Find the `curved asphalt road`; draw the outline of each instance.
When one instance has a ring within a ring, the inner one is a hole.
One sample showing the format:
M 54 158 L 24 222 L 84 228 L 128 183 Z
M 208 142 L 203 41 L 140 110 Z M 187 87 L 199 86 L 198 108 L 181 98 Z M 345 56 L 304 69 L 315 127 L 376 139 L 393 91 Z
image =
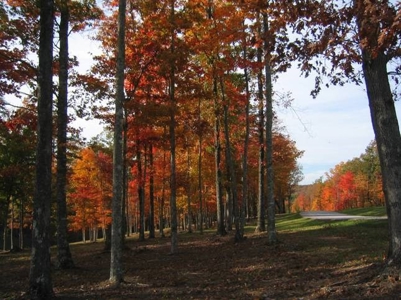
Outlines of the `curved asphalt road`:
M 387 219 L 387 216 L 359 216 L 349 215 L 341 213 L 336 212 L 320 211 L 308 211 L 306 212 L 301 212 L 300 215 L 305 218 L 324 220 L 339 220 L 360 219 L 376 219 L 378 220 L 383 219 Z

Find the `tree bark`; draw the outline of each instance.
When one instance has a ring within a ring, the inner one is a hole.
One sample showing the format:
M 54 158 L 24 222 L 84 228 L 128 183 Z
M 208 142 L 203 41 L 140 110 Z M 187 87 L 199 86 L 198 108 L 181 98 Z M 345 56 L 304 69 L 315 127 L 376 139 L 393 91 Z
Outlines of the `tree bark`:
M 226 158 L 226 162 L 228 170 L 228 177 L 230 189 L 232 197 L 232 203 L 234 219 L 235 231 L 235 241 L 237 242 L 243 239 L 240 228 L 240 218 L 238 198 L 237 184 L 235 168 L 234 161 L 232 157 L 232 153 L 230 137 L 230 133 L 228 121 L 229 108 L 228 106 L 229 100 L 226 99 L 223 78 L 220 78 L 220 84 L 222 96 L 224 116 L 224 130 L 225 136 Z
M 394 267 L 400 271 L 401 267 L 401 187 L 400 181 L 401 167 L 401 139 L 396 112 L 390 86 L 388 80 L 387 70 L 386 66 L 387 62 L 386 57 L 383 53 L 378 53 L 374 59 L 369 51 L 363 49 L 363 69 L 369 102 L 372 122 L 377 144 L 382 173 L 383 187 L 386 203 L 390 235 L 387 262 L 388 267 Z
M 150 166 L 149 183 L 149 196 L 150 202 L 149 223 L 149 238 L 155 238 L 155 233 L 154 212 L 154 174 L 153 153 L 153 148 L 151 144 L 149 147 L 149 162 Z
M 68 69 L 69 57 L 68 43 L 69 21 L 69 15 L 68 0 L 64 0 L 60 5 L 61 16 L 60 17 L 59 36 L 60 40 L 59 61 L 60 68 L 59 71 L 59 92 L 57 106 L 57 175 L 56 182 L 57 214 L 57 250 L 58 268 L 65 269 L 73 268 L 74 264 L 67 238 L 67 216 L 66 193 L 67 165 L 67 133 L 68 115 L 67 111 L 68 105 Z
M 398 121 L 391 89 L 388 78 L 387 65 L 388 59 L 383 50 L 379 49 L 378 41 L 380 29 L 380 25 L 372 9 L 367 9 L 365 1 L 361 1 L 353 0 L 357 14 L 358 33 L 365 42 L 361 47 L 362 55 L 362 66 L 369 103 L 371 118 L 376 140 L 382 174 L 383 190 L 385 197 L 389 228 L 389 245 L 385 273 L 395 273 L 398 278 L 401 274 L 401 186 L 400 178 L 401 170 L 401 139 Z
M 198 159 L 198 190 L 199 204 L 198 223 L 198 227 L 197 229 L 199 230 L 200 234 L 203 234 L 203 225 L 201 219 L 202 221 L 203 213 L 203 199 L 202 194 L 203 196 L 202 189 L 202 136 L 203 132 L 200 132 L 199 137 Z M 200 107 L 199 109 L 199 120 L 200 118 Z
M 104 236 L 104 251 L 111 251 L 111 224 L 107 224 L 104 231 L 105 235 Z
M 52 181 L 52 109 L 53 101 L 52 96 L 53 88 L 52 84 L 53 42 L 54 12 L 54 1 L 50 0 L 42 0 L 39 2 L 40 10 L 40 30 L 39 53 L 39 71 L 38 75 L 39 91 L 39 96 L 37 108 L 38 117 L 36 159 L 36 181 L 33 208 L 33 233 L 31 261 L 29 279 L 29 294 L 31 299 L 50 299 L 54 297 L 51 274 L 50 249 L 50 213 L 52 193 L 51 185 Z
M 176 124 L 175 115 L 176 111 L 175 88 L 175 0 L 171 0 L 171 14 L 170 18 L 171 32 L 171 58 L 170 81 L 170 103 L 171 107 L 170 116 L 170 147 L 171 153 L 170 168 L 171 166 L 170 183 L 171 194 L 170 198 L 171 230 L 171 254 L 175 254 L 178 250 L 177 214 L 176 201 L 176 143 L 175 130 Z
M 124 247 L 125 241 L 125 237 L 128 231 L 127 228 L 128 221 L 127 223 L 128 207 L 128 172 L 127 149 L 127 140 L 128 122 L 128 118 L 127 109 L 123 106 L 123 181 L 122 204 L 122 209 L 121 207 L 122 215 L 122 225 L 121 229 L 122 247 Z
M 254 232 L 262 232 L 266 231 L 265 218 L 265 157 L 264 120 L 265 122 L 264 114 L 263 73 L 262 75 L 262 68 L 258 73 L 257 77 L 258 85 L 258 130 L 259 146 L 258 169 L 258 192 L 257 215 L 257 225 Z M 262 63 L 263 50 L 260 46 L 257 51 L 257 59 L 258 63 Z M 258 30 L 260 35 L 262 34 L 261 25 L 260 25 Z
M 110 276 L 109 281 L 117 286 L 123 281 L 122 256 L 122 206 L 124 185 L 123 178 L 124 174 L 123 139 L 122 135 L 124 118 L 123 105 L 125 99 L 124 90 L 125 49 L 125 22 L 126 0 L 119 0 L 118 23 L 117 57 L 116 74 L 116 89 L 115 110 L 114 133 L 113 169 L 113 188 L 112 211 L 112 224 L 111 247 L 111 253 Z
M 244 237 L 245 223 L 246 214 L 248 199 L 248 155 L 249 145 L 250 123 L 250 119 L 249 115 L 250 107 L 250 101 L 249 80 L 248 69 L 246 66 L 244 69 L 244 75 L 246 96 L 245 119 L 245 130 L 244 145 L 242 167 L 242 175 L 243 179 L 242 194 L 242 199 L 240 213 L 240 235 Z M 247 58 L 247 48 L 246 41 L 244 38 L 243 45 L 243 57 L 245 61 Z
M 20 249 L 24 249 L 24 213 L 24 202 L 22 198 L 20 201 L 20 202 L 19 223 L 20 221 L 19 232 L 19 247 Z
M 188 233 L 192 233 L 192 219 L 191 200 L 191 176 L 190 169 L 191 163 L 189 146 L 187 146 L 187 207 L 188 222 L 187 229 Z
M 218 102 L 218 93 L 217 78 L 214 78 L 213 86 L 214 104 L 214 139 L 215 169 L 215 181 L 216 187 L 217 221 L 217 234 L 223 236 L 227 234 L 224 223 L 224 219 L 225 214 L 223 201 L 222 190 L 222 183 L 221 160 L 221 154 L 220 131 L 220 106 Z M 200 223 L 202 227 L 202 218 Z
M 14 214 L 14 197 L 12 197 L 11 200 L 10 218 L 10 224 L 9 222 L 10 232 L 10 250 L 13 251 L 14 249 Z
M 137 162 L 138 189 L 139 211 L 139 241 L 144 241 L 145 239 L 145 206 L 145 198 L 144 183 L 145 177 L 142 170 L 142 157 L 140 149 L 140 143 L 138 138 L 137 140 L 136 146 L 137 148 L 137 152 L 136 156 Z
M 165 194 L 165 183 L 166 179 L 165 176 L 166 156 L 166 151 L 163 151 L 163 161 L 162 180 L 162 195 L 160 199 L 159 219 L 159 232 L 161 236 L 161 237 L 165 237 L 164 230 L 165 225 L 164 220 L 164 214 Z
M 275 208 L 274 193 L 273 158 L 272 160 L 273 148 L 272 142 L 273 134 L 273 124 L 272 85 L 271 62 L 271 58 L 268 39 L 268 24 L 267 15 L 265 12 L 263 15 L 264 38 L 265 60 L 264 64 L 265 66 L 265 81 L 266 115 L 265 132 L 266 130 L 266 164 L 267 196 L 268 236 L 268 244 L 274 244 L 278 242 L 276 229 L 275 226 Z

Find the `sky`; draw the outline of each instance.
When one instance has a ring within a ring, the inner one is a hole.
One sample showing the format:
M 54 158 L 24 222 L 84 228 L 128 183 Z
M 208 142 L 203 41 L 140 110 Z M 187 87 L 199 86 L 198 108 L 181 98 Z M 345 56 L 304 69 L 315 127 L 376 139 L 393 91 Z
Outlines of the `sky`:
M 323 87 L 316 99 L 311 96 L 310 92 L 314 86 L 314 77 L 307 78 L 301 77 L 298 69 L 294 68 L 279 76 L 278 81 L 274 83 L 274 91 L 280 94 L 291 92 L 293 100 L 291 108 L 276 107 L 276 112 L 279 119 L 292 140 L 296 142 L 297 148 L 304 151 L 303 156 L 298 160 L 303 169 L 304 178 L 300 184 L 311 184 L 322 176 L 340 162 L 345 162 L 361 155 L 369 144 L 374 138 L 367 97 L 364 85 L 358 86 L 351 84 L 347 84 L 341 87 L 331 86 L 329 88 Z M 81 70 L 88 69 L 92 62 L 90 53 L 98 52 L 97 43 L 86 38 L 75 34 L 70 41 L 70 53 L 75 55 L 79 58 Z M 98 134 L 102 131 L 102 127 L 97 120 L 87 122 L 77 121 L 75 125 L 82 127 L 84 135 L 89 138 Z M 400 104 L 396 102 L 397 111 L 400 111 Z
M 280 108 L 277 113 L 291 139 L 295 141 L 298 149 L 306 151 L 298 161 L 303 168 L 304 179 L 300 184 L 310 184 L 321 177 L 325 178 L 325 173 L 341 162 L 345 162 L 359 156 L 364 153 L 367 146 L 374 138 L 374 134 L 371 121 L 368 101 L 364 85 L 347 84 L 341 87 L 333 86 L 323 89 L 315 100 L 310 96 L 310 92 L 314 86 L 314 78 L 301 78 L 299 71 L 293 70 L 281 75 L 274 89 L 279 92 L 291 91 L 293 99 L 292 108 L 288 109 Z M 399 114 L 400 104 L 396 102 L 397 115 Z
M 82 73 L 90 69 L 93 63 L 92 57 L 95 55 L 100 54 L 99 43 L 91 39 L 90 34 L 94 33 L 88 30 L 86 34 L 76 33 L 71 33 L 69 37 L 69 50 L 70 56 L 72 55 L 77 56 L 79 63 L 78 71 Z M 82 132 L 83 136 L 89 140 L 99 134 L 103 131 L 103 127 L 98 120 L 82 120 L 78 119 L 71 124 L 73 126 L 82 128 Z

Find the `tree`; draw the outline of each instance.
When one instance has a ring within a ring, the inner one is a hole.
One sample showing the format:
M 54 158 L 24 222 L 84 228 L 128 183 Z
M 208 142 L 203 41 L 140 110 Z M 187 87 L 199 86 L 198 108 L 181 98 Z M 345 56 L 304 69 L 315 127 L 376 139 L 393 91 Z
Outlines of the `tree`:
M 0 5 L 0 29 L 2 33 L 0 39 L 0 66 L 1 71 L 0 78 L 0 96 L 7 94 L 21 95 L 19 90 L 22 85 L 27 84 L 36 85 L 36 77 L 37 67 L 29 58 L 29 54 L 35 53 L 38 49 L 38 32 L 39 28 L 38 23 L 39 10 L 33 1 L 2 1 Z
M 51 184 L 52 174 L 51 170 L 52 160 L 52 106 L 53 102 L 52 97 L 52 70 L 53 48 L 54 1 L 50 0 L 42 0 L 39 2 L 40 12 L 40 30 L 39 53 L 39 69 L 38 73 L 39 95 L 37 110 L 38 114 L 38 134 L 36 168 L 36 186 L 34 199 L 33 218 L 33 234 L 31 264 L 29 278 L 29 294 L 32 299 L 51 299 L 54 295 L 51 276 L 50 251 L 50 210 L 52 195 Z
M 171 194 L 170 198 L 171 230 L 171 254 L 176 254 L 178 245 L 177 219 L 176 196 L 177 189 L 176 176 L 176 115 L 175 117 L 177 106 L 176 107 L 175 90 L 175 54 L 176 56 L 175 47 L 175 42 L 176 36 L 175 19 L 175 0 L 171 0 L 171 13 L 170 17 L 171 35 L 171 42 L 170 47 L 171 55 L 170 78 L 169 90 L 170 110 L 170 122 L 169 126 L 170 140 L 170 166 L 171 170 L 170 177 L 170 190 Z
M 265 133 L 266 137 L 265 141 L 266 149 L 266 167 L 267 193 L 266 197 L 268 226 L 268 244 L 274 244 L 278 242 L 277 233 L 275 227 L 275 211 L 273 173 L 273 97 L 272 84 L 271 47 L 268 34 L 269 30 L 268 18 L 266 13 L 263 14 L 263 31 L 265 58 L 264 62 L 265 72 L 265 97 L 266 101 L 265 106 L 265 114 L 266 118 L 265 125 Z
M 10 231 L 12 230 L 14 219 L 12 216 L 18 214 L 19 232 L 20 237 L 18 246 L 22 249 L 24 247 L 23 234 L 23 229 L 31 220 L 25 215 L 30 214 L 32 196 L 34 192 L 34 186 L 36 138 L 36 128 L 37 126 L 35 108 L 33 104 L 28 103 L 28 101 L 24 100 L 21 107 L 9 115 L 1 116 L 0 127 L 0 221 L 4 231 L 3 250 L 5 250 L 5 243 L 7 235 L 7 220 L 11 211 L 10 226 Z M 11 245 L 12 250 L 16 245 L 15 240 Z M 10 237 L 12 239 L 12 231 Z
M 124 88 L 125 51 L 125 22 L 126 0 L 119 0 L 118 21 L 117 57 L 116 74 L 116 85 L 114 131 L 113 162 L 113 190 L 112 213 L 112 228 L 111 247 L 110 282 L 118 286 L 123 281 L 122 258 L 122 211 L 123 191 L 124 185 L 123 181 L 124 173 L 123 140 L 122 136 L 124 116 L 123 115 L 123 104 L 125 99 Z
M 139 1 L 128 10 L 127 27 L 127 58 L 125 83 L 126 97 L 124 108 L 127 112 L 127 156 L 134 162 L 151 145 L 165 153 L 170 145 L 170 171 L 165 173 L 162 179 L 155 176 L 154 192 L 159 204 L 155 208 L 161 213 L 164 196 L 170 195 L 170 208 L 174 207 L 174 199 L 176 198 L 177 217 L 170 216 L 167 221 L 182 219 L 184 204 L 181 200 L 194 194 L 189 181 L 193 181 L 196 176 L 187 176 L 190 172 L 197 173 L 199 195 L 196 200 L 184 205 L 195 208 L 203 214 L 198 219 L 198 230 L 218 219 L 218 232 L 225 233 L 224 222 L 225 216 L 228 225 L 234 219 L 237 226 L 247 201 L 241 201 L 253 192 L 246 187 L 253 179 L 241 181 L 239 175 L 247 169 L 248 163 L 241 161 L 248 149 L 244 138 L 247 134 L 246 118 L 251 126 L 256 118 L 249 106 L 249 116 L 240 108 L 252 103 L 254 92 L 245 88 L 252 89 L 256 71 L 263 70 L 262 51 L 258 63 L 255 58 L 256 48 L 263 50 L 263 40 L 254 32 L 255 26 L 244 23 L 244 19 L 254 21 L 255 5 L 261 11 L 266 12 L 265 6 L 259 7 L 259 3 L 240 4 L 236 1 L 174 1 L 167 0 L 156 2 Z M 102 22 L 99 38 L 105 51 L 96 58 L 97 62 L 88 81 L 90 92 L 105 99 L 113 92 L 112 82 L 114 74 L 109 71 L 115 60 L 115 14 L 110 14 Z M 110 127 L 114 126 L 111 116 L 111 103 L 107 102 L 101 107 L 97 103 L 94 113 L 104 115 L 103 119 Z M 249 152 L 259 145 L 253 138 L 253 128 L 249 128 Z M 211 173 L 210 154 L 216 155 L 214 173 Z M 130 184 L 131 193 L 141 181 L 133 179 Z M 155 155 L 155 167 L 161 167 L 161 156 Z M 250 77 L 235 72 L 246 67 Z M 170 190 L 163 188 L 168 176 L 170 176 Z M 151 179 L 149 175 L 142 181 L 146 189 Z M 192 159 L 194 148 L 198 150 L 198 159 Z M 230 216 L 225 214 L 224 200 L 228 205 Z M 208 129 L 213 127 L 208 124 L 215 124 L 215 135 Z M 243 47 L 249 47 L 248 55 L 244 54 Z M 199 164 L 196 169 L 187 164 L 190 157 L 190 165 Z M 199 139 L 189 136 L 195 131 Z M 161 131 L 169 127 L 169 135 Z M 275 31 L 273 26 L 269 31 L 269 36 Z M 265 81 L 261 73 L 260 84 Z M 272 42 L 269 50 L 275 51 Z M 196 101 L 200 109 L 195 110 Z M 195 142 L 199 141 L 199 147 L 195 147 Z M 112 10 L 115 3 L 109 3 Z M 260 91 L 263 99 L 263 85 Z M 261 127 L 266 124 L 261 119 Z M 142 152 L 137 155 L 138 148 Z
M 296 147 L 295 142 L 290 139 L 289 136 L 283 135 L 285 134 L 275 132 L 273 136 L 273 144 L 275 150 L 273 154 L 273 163 L 275 171 L 274 176 L 274 185 L 276 206 L 279 213 L 285 213 L 286 211 L 285 201 L 291 196 L 291 190 L 294 183 L 292 181 L 297 179 L 293 177 L 298 168 L 297 163 L 297 159 L 301 157 L 304 151 L 299 151 Z
M 248 66 L 245 65 L 244 70 L 245 92 L 245 127 L 243 151 L 242 168 L 243 172 L 242 173 L 243 188 L 242 189 L 242 202 L 240 210 L 241 218 L 240 234 L 242 238 L 244 235 L 244 230 L 247 207 L 248 199 L 248 157 L 249 147 L 250 125 L 250 91 L 249 84 L 250 86 L 249 73 Z M 245 34 L 242 41 L 243 53 L 243 59 L 245 64 L 248 52 L 247 38 Z M 245 24 L 245 16 L 242 24 Z M 244 34 L 245 32 L 245 25 L 244 27 Z
M 139 240 L 144 242 L 145 238 L 145 184 L 145 180 L 146 176 L 144 170 L 143 172 L 142 163 L 142 158 L 139 139 L 137 139 L 136 147 L 137 149 L 136 161 L 137 165 L 137 189 L 138 193 L 139 213 Z
M 339 193 L 340 193 L 339 198 L 339 203 L 337 203 L 336 211 L 337 210 L 342 210 L 348 208 L 355 208 L 357 205 L 357 200 L 355 182 L 355 174 L 350 171 L 346 171 L 340 178 L 338 183 Z
M 69 14 L 68 0 L 64 0 L 60 5 L 60 17 L 59 36 L 60 42 L 59 65 L 59 92 L 57 104 L 57 176 L 56 180 L 57 218 L 57 233 L 58 267 L 62 269 L 72 268 L 74 265 L 67 238 L 67 218 L 66 195 L 67 163 L 67 156 L 66 152 L 67 146 L 67 133 L 68 115 L 67 111 L 68 105 L 68 67 L 69 61 L 68 52 Z
M 296 188 L 299 184 L 304 178 L 302 171 L 302 167 L 298 162 L 295 167 L 291 172 L 288 184 L 288 212 L 291 212 L 293 199 L 294 199 L 294 193 Z
M 152 145 L 150 145 L 149 150 L 149 162 L 150 166 L 149 183 L 149 197 L 150 203 L 149 216 L 149 238 L 155 238 L 155 226 L 154 219 L 155 215 L 154 210 L 154 166 L 153 152 L 153 148 Z
M 198 172 L 197 177 L 198 181 L 197 184 L 199 203 L 199 225 L 200 233 L 203 234 L 203 208 L 202 185 L 202 150 L 203 132 L 201 116 L 201 100 L 199 97 L 198 104 L 198 128 L 197 133 L 199 137 L 198 154 L 198 158 L 197 162 Z M 222 207 L 218 203 L 217 214 L 217 230 L 220 235 L 223 235 L 224 230 L 223 213 L 218 209 Z M 217 181 L 216 190 L 216 198 L 219 199 L 221 192 L 220 186 Z M 216 172 L 216 176 L 220 174 Z M 217 170 L 219 169 L 215 168 Z
M 401 29 L 393 23 L 396 19 L 394 9 L 385 1 L 379 4 L 369 3 L 354 0 L 354 4 L 357 14 L 358 33 L 361 41 L 360 45 L 362 53 L 362 66 L 371 114 L 372 122 L 378 148 L 383 178 L 383 188 L 386 200 L 387 214 L 389 219 L 390 239 L 387 260 L 388 272 L 393 272 L 389 269 L 394 268 L 396 273 L 401 274 L 401 199 L 401 184 L 398 177 L 401 171 L 401 137 L 392 93 L 388 79 L 387 64 L 394 54 L 387 46 L 400 43 Z M 376 15 L 385 13 L 379 19 Z M 384 24 L 390 27 L 383 28 Z
M 257 215 L 257 225 L 255 229 L 256 232 L 262 232 L 266 230 L 265 221 L 265 208 L 266 204 L 265 197 L 265 150 L 264 124 L 265 120 L 264 105 L 263 72 L 261 67 L 257 73 L 257 83 L 258 89 L 257 93 L 258 105 L 258 139 L 259 143 L 258 164 L 258 192 Z M 258 13 L 257 18 L 257 29 L 260 36 L 262 35 L 262 28 L 261 15 L 262 14 Z M 263 47 L 259 46 L 257 50 L 257 59 L 258 63 L 262 64 Z
M 79 157 L 74 160 L 72 166 L 70 181 L 69 206 L 73 212 L 70 216 L 70 228 L 73 230 L 81 230 L 84 243 L 86 240 L 86 231 L 89 229 L 90 240 L 95 241 L 96 239 L 98 228 L 101 227 L 103 231 L 103 238 L 107 237 L 105 231 L 112 221 L 110 216 L 111 210 L 112 188 L 112 162 L 111 155 L 104 153 L 102 149 L 96 149 L 96 153 L 92 148 L 84 148 L 78 153 Z
M 58 267 L 64 269 L 73 267 L 74 264 L 67 239 L 67 230 L 68 226 L 67 221 L 66 192 L 67 176 L 68 169 L 67 162 L 67 149 L 68 141 L 67 136 L 69 120 L 68 111 L 68 98 L 69 76 L 70 66 L 76 65 L 74 58 L 70 59 L 69 54 L 69 33 L 83 30 L 87 26 L 91 26 L 90 22 L 102 15 L 100 9 L 96 6 L 96 2 L 92 0 L 82 1 L 76 1 L 62 0 L 57 3 L 60 15 L 59 18 L 59 63 L 58 65 L 59 85 L 57 107 L 57 151 L 56 155 L 57 161 L 56 189 L 57 209 L 57 235 L 58 257 Z M 78 116 L 83 112 L 77 112 Z M 71 108 L 77 107 L 72 104 Z
M 389 81 L 389 75 L 398 76 L 400 72 L 400 64 L 396 65 L 392 73 L 387 70 L 387 64 L 400 58 L 401 31 L 399 26 L 400 12 L 400 4 L 395 4 L 390 1 L 372 1 L 354 0 L 348 3 L 339 4 L 331 1 L 311 2 L 304 2 L 310 6 L 297 8 L 298 16 L 288 11 L 296 20 L 293 24 L 294 31 L 303 35 L 301 39 L 296 39 L 291 45 L 296 55 L 301 60 L 300 65 L 306 76 L 313 70 L 318 72 L 315 89 L 313 95 L 317 94 L 323 81 L 321 76 L 328 76 L 331 84 L 342 84 L 347 81 L 361 84 L 362 80 L 354 64 L 362 64 L 362 71 L 368 97 L 373 129 L 375 134 L 383 177 L 383 187 L 389 221 L 389 248 L 386 262 L 388 271 L 399 273 L 401 269 L 401 209 L 400 201 L 401 197 L 401 184 L 397 178 L 401 171 L 400 153 L 401 149 L 401 138 L 394 103 L 393 95 Z M 325 61 L 311 59 L 320 55 L 327 59 Z M 331 63 L 331 68 L 326 68 L 327 60 Z
M 371 142 L 367 147 L 364 153 L 346 162 L 341 162 L 336 165 L 326 173 L 326 181 L 321 178 L 310 185 L 298 188 L 299 193 L 294 202 L 294 209 L 309 210 L 340 210 L 349 208 L 373 206 L 384 205 L 384 198 L 382 190 L 380 165 L 375 142 Z
M 360 202 L 362 206 L 369 205 L 377 205 L 384 204 L 384 200 L 381 183 L 381 177 L 380 163 L 378 155 L 377 146 L 375 141 L 372 141 L 367 147 L 364 153 L 359 157 L 360 164 L 357 184 L 362 193 Z

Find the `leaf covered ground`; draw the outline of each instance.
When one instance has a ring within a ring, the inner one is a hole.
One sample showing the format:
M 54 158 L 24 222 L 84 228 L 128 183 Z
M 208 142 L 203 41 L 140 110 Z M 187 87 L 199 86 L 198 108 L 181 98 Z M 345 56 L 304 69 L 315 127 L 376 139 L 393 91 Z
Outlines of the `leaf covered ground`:
M 252 225 L 248 229 L 247 239 L 239 243 L 234 243 L 233 234 L 220 237 L 209 231 L 202 235 L 183 233 L 179 234 L 179 254 L 169 256 L 170 244 L 169 238 L 159 238 L 138 242 L 134 237 L 127 240 L 123 258 L 125 273 L 125 282 L 117 289 L 108 284 L 110 253 L 103 251 L 103 243 L 74 244 L 71 248 L 77 268 L 69 270 L 53 270 L 52 274 L 54 290 L 58 299 L 316 299 L 401 299 L 401 284 L 398 278 L 378 276 L 382 270 L 387 238 L 386 233 L 386 221 L 351 221 L 329 222 L 305 220 L 293 215 L 278 217 L 278 228 L 280 243 L 273 246 L 266 244 L 266 233 L 254 234 Z M 29 250 L 18 253 L 0 253 L 0 299 L 25 299 L 29 273 Z

